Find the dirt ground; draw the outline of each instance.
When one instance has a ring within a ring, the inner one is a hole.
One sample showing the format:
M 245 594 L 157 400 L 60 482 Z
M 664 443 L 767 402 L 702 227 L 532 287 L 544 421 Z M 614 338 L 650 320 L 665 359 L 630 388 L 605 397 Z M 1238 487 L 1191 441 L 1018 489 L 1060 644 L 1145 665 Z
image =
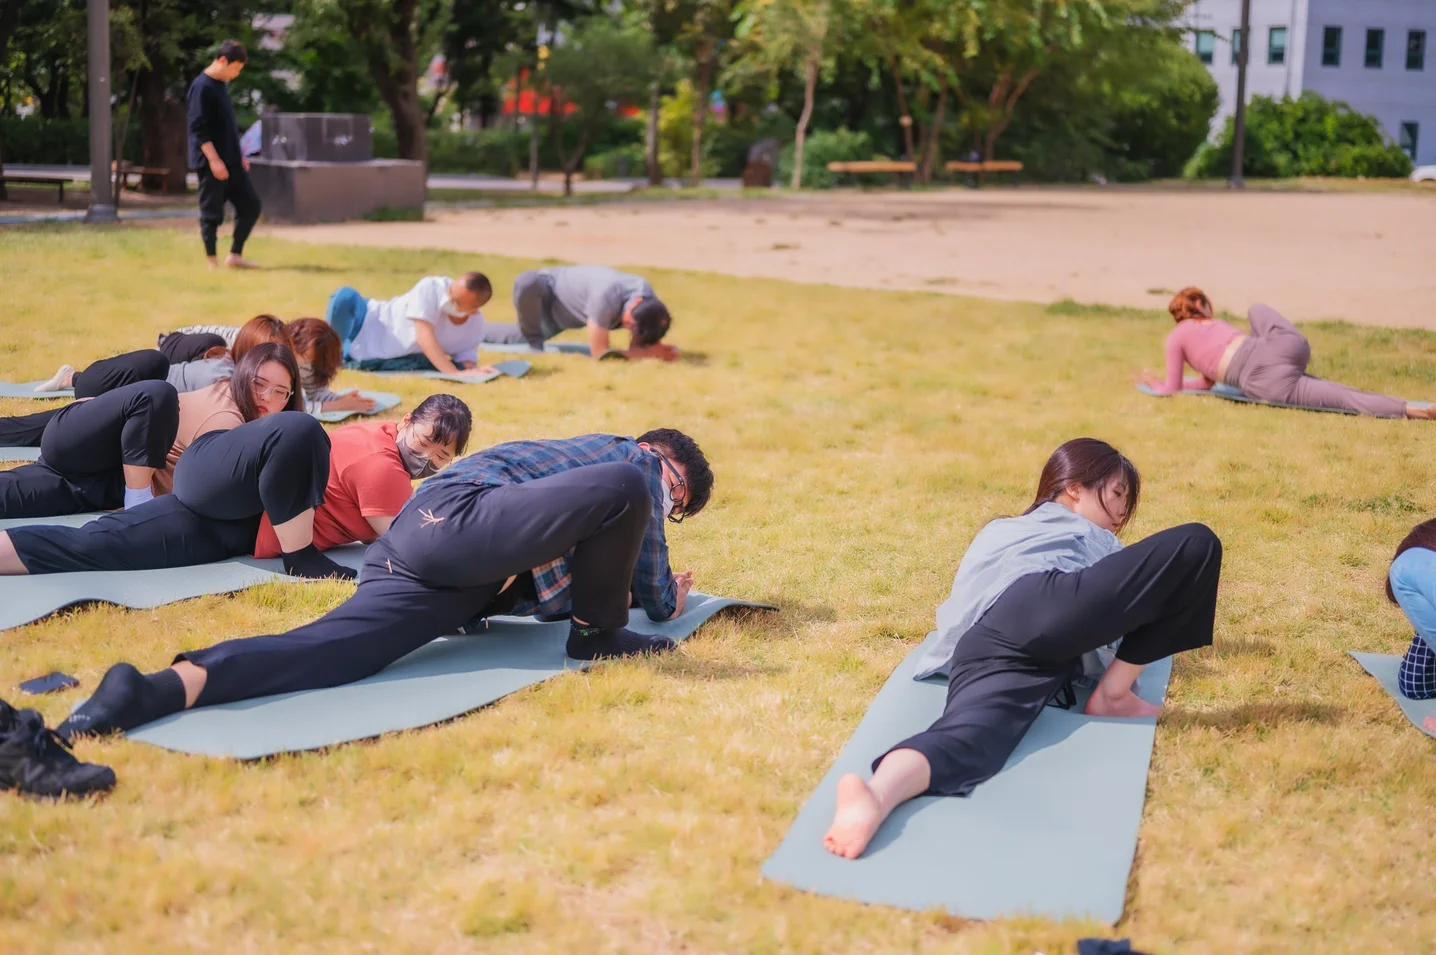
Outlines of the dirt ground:
M 1220 307 L 1241 314 L 1251 302 L 1265 301 L 1295 320 L 1344 319 L 1359 323 L 1436 328 L 1436 188 L 1428 195 L 1338 194 L 1031 187 L 974 191 L 859 193 L 610 204 L 567 208 L 528 208 L 437 212 L 424 223 L 356 223 L 298 227 L 260 226 L 267 234 L 316 242 L 430 248 L 642 267 L 661 267 L 886 289 L 926 290 L 1001 299 L 1047 302 L 1069 298 L 1084 302 L 1161 308 L 1174 290 L 1191 283 L 1203 287 Z

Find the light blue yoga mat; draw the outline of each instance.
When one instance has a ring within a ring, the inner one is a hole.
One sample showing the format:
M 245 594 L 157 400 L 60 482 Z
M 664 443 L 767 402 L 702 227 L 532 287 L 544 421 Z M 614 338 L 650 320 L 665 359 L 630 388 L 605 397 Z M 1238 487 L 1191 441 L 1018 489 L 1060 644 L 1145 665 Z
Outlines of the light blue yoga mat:
M 74 395 L 73 389 L 66 389 L 55 391 L 38 392 L 34 389 L 39 385 L 44 384 L 45 380 L 38 380 L 29 382 L 17 383 L 0 381 L 0 397 L 13 397 L 43 399 L 73 399 Z
M 551 341 L 545 343 L 542 349 L 537 351 L 525 343 L 492 343 L 486 342 L 481 344 L 480 350 L 489 350 L 503 352 L 528 354 L 543 353 L 579 355 L 585 357 L 591 357 L 591 349 L 587 344 L 580 342 L 563 341 L 559 342 Z M 621 350 L 610 348 L 600 356 L 600 360 L 627 360 L 627 357 Z
M 38 460 L 40 456 L 40 449 L 36 447 L 0 447 L 0 462 L 32 462 Z
M 917 910 L 942 909 L 962 918 L 985 919 L 1031 915 L 1055 919 L 1086 918 L 1115 923 L 1121 916 L 1140 823 L 1155 731 L 1153 719 L 1122 720 L 1087 717 L 1080 712 L 1086 693 L 1072 711 L 1045 708 L 1001 772 L 967 797 L 920 797 L 899 808 L 883 825 L 862 857 L 854 861 L 832 856 L 821 843 L 834 815 L 837 778 L 850 771 L 871 778 L 870 763 L 895 744 L 929 726 L 945 708 L 946 683 L 912 680 L 921 646 L 900 663 L 762 871 L 765 878 L 823 895 Z M 1163 702 L 1171 670 L 1170 658 L 1148 666 L 1137 686 L 1139 696 L 1155 704 Z
M 515 378 L 523 377 L 531 368 L 531 363 L 520 360 L 507 360 L 492 365 L 498 372 L 485 375 L 452 375 L 433 370 L 391 371 L 375 371 L 366 373 L 384 376 L 403 376 L 445 380 L 471 384 L 479 384 L 491 381 L 504 376 Z
M 1402 657 L 1397 656 L 1350 651 L 1350 655 L 1372 676 L 1376 678 L 1382 689 L 1396 701 L 1404 714 L 1417 729 L 1427 735 L 1436 738 L 1436 733 L 1432 733 L 1425 728 L 1423 721 L 1429 717 L 1436 717 L 1436 699 L 1426 700 L 1413 700 L 1400 693 L 1398 686 L 1398 672 Z
M 344 686 L 285 694 L 187 711 L 132 730 L 128 737 L 175 751 L 247 759 L 314 749 L 428 725 L 462 715 L 550 677 L 592 665 L 565 657 L 564 647 L 570 627 L 567 621 L 544 623 L 528 618 L 493 618 L 486 631 L 440 638 L 413 652 L 372 677 Z M 777 608 L 696 593 L 690 593 L 684 614 L 675 620 L 653 624 L 641 610 L 631 611 L 630 627 L 636 631 L 684 639 L 718 611 L 732 606 Z
M 330 411 L 317 413 L 315 417 L 322 422 L 334 423 L 353 415 L 371 415 L 380 413 L 396 407 L 402 400 L 400 396 L 392 393 L 364 390 L 360 390 L 358 395 L 375 401 L 375 407 L 369 412 L 352 411 Z
M 1222 383 L 1215 383 L 1210 390 L 1183 390 L 1177 394 L 1187 396 L 1210 396 L 1238 402 L 1299 410 L 1354 415 L 1358 413 L 1351 410 L 1300 405 L 1266 401 L 1248 396 L 1238 388 Z M 1159 396 L 1153 388 L 1145 384 L 1137 384 L 1137 389 L 1148 395 Z M 1430 404 L 1426 402 L 1407 402 L 1411 404 L 1424 407 Z

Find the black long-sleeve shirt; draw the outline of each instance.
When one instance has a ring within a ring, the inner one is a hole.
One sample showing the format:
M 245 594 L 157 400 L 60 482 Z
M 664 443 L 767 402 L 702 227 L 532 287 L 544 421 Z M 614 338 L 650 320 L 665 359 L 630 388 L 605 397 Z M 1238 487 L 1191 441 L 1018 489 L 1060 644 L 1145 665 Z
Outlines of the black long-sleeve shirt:
M 202 73 L 192 82 L 187 95 L 188 117 L 188 143 L 189 165 L 192 170 L 208 166 L 208 161 L 201 148 L 204 143 L 212 143 L 219 157 L 232 174 L 242 169 L 242 155 L 236 117 L 227 84 Z

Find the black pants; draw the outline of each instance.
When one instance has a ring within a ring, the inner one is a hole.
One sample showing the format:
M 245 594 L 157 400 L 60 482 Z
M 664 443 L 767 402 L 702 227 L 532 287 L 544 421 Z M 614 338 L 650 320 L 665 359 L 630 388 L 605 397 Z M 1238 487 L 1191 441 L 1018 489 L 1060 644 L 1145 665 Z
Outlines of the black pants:
M 164 355 L 170 363 L 178 364 L 202 359 L 209 350 L 216 347 L 227 348 L 226 340 L 219 335 L 211 333 L 189 333 L 173 332 L 159 336 L 157 350 Z
M 40 447 L 42 435 L 46 427 L 65 408 L 52 408 L 26 415 L 0 418 L 0 447 Z
M 124 497 L 123 464 L 164 469 L 167 455 L 178 433 L 179 407 L 177 391 L 166 382 L 146 381 L 129 385 L 89 400 L 72 403 L 53 415 L 40 438 L 41 457 L 38 462 L 0 473 L 0 518 L 49 516 L 123 507 Z
M 449 483 L 426 491 L 404 508 L 387 534 L 369 547 L 356 594 L 319 620 L 283 634 L 234 640 L 176 657 L 206 668 L 208 681 L 196 704 L 209 705 L 292 691 L 342 685 L 373 674 L 436 637 L 449 634 L 493 606 L 505 581 L 568 553 L 574 616 L 596 626 L 616 627 L 626 624 L 632 574 L 653 507 L 643 473 L 629 462 L 591 465 L 521 484 L 493 487 Z
M 311 416 L 298 412 L 281 412 L 252 421 L 232 430 L 211 432 L 199 437 L 177 461 L 173 494 L 106 516 L 81 527 L 39 526 L 15 528 L 9 534 L 20 560 L 30 574 L 107 570 L 133 570 L 191 566 L 253 553 L 262 512 L 278 525 L 321 503 L 327 479 L 330 442 L 322 426 Z
M 1122 638 L 1116 658 L 1139 666 L 1211 643 L 1222 552 L 1219 538 L 1205 525 L 1188 524 L 1160 532 L 1081 571 L 1036 573 L 1018 579 L 959 641 L 952 662 L 945 712 L 929 729 L 892 747 L 922 752 L 931 766 L 930 794 L 965 795 L 1000 771 L 1043 707 L 1070 678 L 1081 674 L 1080 656 Z
M 93 363 L 83 370 L 76 373 L 72 381 L 76 398 L 94 397 L 139 381 L 165 381 L 170 367 L 170 360 L 158 350 L 146 349 L 119 355 Z
M 235 211 L 235 221 L 231 249 L 232 254 L 241 255 L 245 243 L 261 213 L 261 202 L 248 173 L 239 165 L 229 165 L 227 180 L 216 179 L 207 165 L 197 169 L 201 233 L 207 256 L 216 256 L 218 227 L 223 223 L 225 203 L 232 205 Z

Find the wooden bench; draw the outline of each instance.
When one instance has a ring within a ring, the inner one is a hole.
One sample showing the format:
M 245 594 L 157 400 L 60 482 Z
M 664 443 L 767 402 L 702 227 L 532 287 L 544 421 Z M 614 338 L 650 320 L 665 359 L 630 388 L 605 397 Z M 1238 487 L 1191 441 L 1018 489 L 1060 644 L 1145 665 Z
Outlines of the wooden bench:
M 112 173 L 118 172 L 120 177 L 121 189 L 126 190 L 137 191 L 137 187 L 130 186 L 130 176 L 135 175 L 140 177 L 140 185 L 142 185 L 144 176 L 155 176 L 160 178 L 163 193 L 168 195 L 168 177 L 171 170 L 161 167 L 147 167 L 128 162 L 121 164 L 112 162 Z
M 841 161 L 828 163 L 827 168 L 830 172 L 851 176 L 856 182 L 856 176 L 864 174 L 886 174 L 892 177 L 912 176 L 916 171 L 916 163 L 905 161 L 871 160 L 869 161 Z
M 944 168 L 949 172 L 960 172 L 969 174 L 969 184 L 975 186 L 982 176 L 988 173 L 1012 173 L 1019 184 L 1023 167 L 1023 163 L 1019 161 L 1001 160 L 982 161 L 978 162 L 958 161 L 954 160 L 946 162 Z M 971 177 L 975 174 L 979 179 L 975 180 Z
M 58 188 L 58 200 L 61 206 L 64 202 L 64 190 L 67 183 L 73 182 L 74 178 L 69 176 L 43 175 L 22 175 L 0 174 L 0 185 L 19 184 L 52 185 Z

